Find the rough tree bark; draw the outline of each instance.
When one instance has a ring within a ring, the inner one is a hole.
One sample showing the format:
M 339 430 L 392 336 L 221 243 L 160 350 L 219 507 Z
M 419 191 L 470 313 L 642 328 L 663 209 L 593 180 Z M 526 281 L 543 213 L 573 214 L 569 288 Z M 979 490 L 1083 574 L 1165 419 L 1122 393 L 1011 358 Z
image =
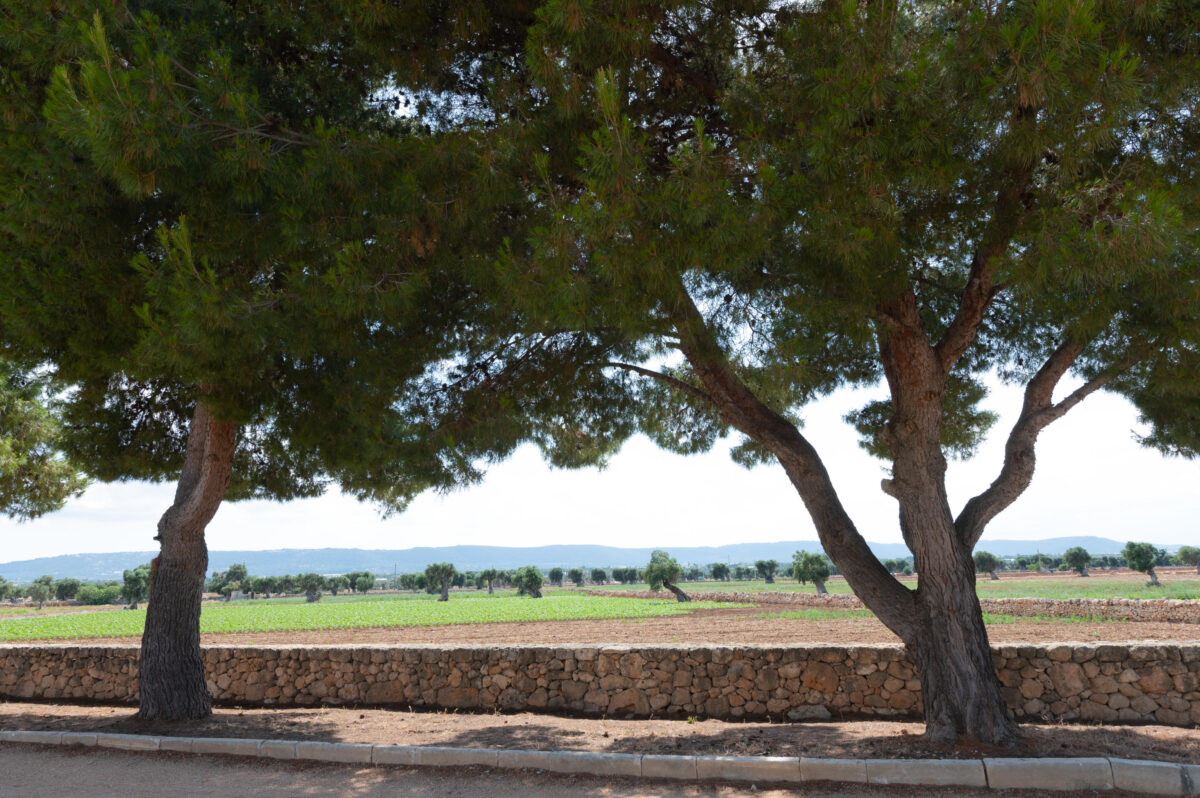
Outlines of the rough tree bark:
M 664 580 L 663 585 L 666 589 L 672 592 L 678 602 L 689 602 L 693 599 L 677 586 Z
M 814 584 L 818 595 L 826 595 L 827 593 L 824 580 L 814 580 Z
M 448 594 L 450 583 L 450 577 L 445 577 L 442 581 L 442 587 L 440 596 L 438 601 L 448 601 Z
M 173 504 L 163 515 L 158 524 L 159 555 L 152 563 L 149 600 L 141 649 L 139 681 L 139 718 L 146 720 L 189 720 L 211 715 L 211 699 L 207 690 L 199 640 L 200 603 L 208 561 L 204 530 L 221 504 L 231 477 L 237 429 L 234 424 L 215 419 L 205 402 L 197 402 L 188 436 L 185 459 Z

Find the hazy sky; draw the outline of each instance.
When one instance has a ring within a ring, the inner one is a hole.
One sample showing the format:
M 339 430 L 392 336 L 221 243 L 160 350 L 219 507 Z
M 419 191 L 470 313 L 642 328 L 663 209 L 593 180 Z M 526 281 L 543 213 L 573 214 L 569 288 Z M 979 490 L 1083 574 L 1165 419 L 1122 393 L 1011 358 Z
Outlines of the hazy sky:
M 817 539 L 802 504 L 778 465 L 745 470 L 729 460 L 727 444 L 703 456 L 685 457 L 664 453 L 642 438 L 631 440 L 605 471 L 552 471 L 543 465 L 536 450 L 527 447 L 493 470 L 482 484 L 453 494 L 420 496 L 405 513 L 383 521 L 375 509 L 334 492 L 322 498 L 289 503 L 251 502 L 224 505 L 208 528 L 208 545 L 213 550 L 330 547 L 389 548 L 467 544 L 533 546 L 554 543 L 587 543 L 623 546 L 719 545 L 734 542 Z M 1042 434 L 1033 486 L 990 525 L 984 538 L 1034 539 L 1070 535 L 1095 535 L 1119 540 L 1138 539 L 1167 545 L 1200 542 L 1200 463 L 1163 457 L 1136 444 L 1137 412 L 1121 398 L 1096 394 Z M 171 501 L 174 485 L 127 484 L 97 485 L 60 512 L 34 522 L 18 523 L 0 517 L 0 562 L 71 553 L 153 550 L 156 520 Z M 857 448 L 855 432 L 840 420 L 845 411 L 862 405 L 872 395 L 845 390 L 808 409 L 804 431 L 822 455 L 849 512 L 869 541 L 900 542 L 894 501 L 880 492 L 881 464 Z M 948 490 L 956 510 L 995 477 L 1001 461 L 1004 437 L 1019 406 L 1019 391 L 1000 387 L 985 403 L 1003 418 L 972 462 L 951 462 Z

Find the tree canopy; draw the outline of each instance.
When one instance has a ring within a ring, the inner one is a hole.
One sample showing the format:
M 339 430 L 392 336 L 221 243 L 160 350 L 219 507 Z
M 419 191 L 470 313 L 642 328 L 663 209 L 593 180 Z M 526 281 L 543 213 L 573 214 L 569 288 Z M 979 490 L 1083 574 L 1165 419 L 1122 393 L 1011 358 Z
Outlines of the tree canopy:
M 823 554 L 804 551 L 799 551 L 794 554 L 792 569 L 793 575 L 801 584 L 811 582 L 815 585 L 818 594 L 826 594 L 824 582 L 830 577 L 830 569 L 827 557 Z
M 1082 546 L 1077 546 L 1069 548 L 1065 551 L 1062 557 L 1062 562 L 1070 568 L 1076 571 L 1082 576 L 1088 576 L 1087 566 L 1093 559 L 1089 553 Z
M 60 508 L 68 499 L 81 493 L 88 483 L 72 463 L 64 458 L 59 450 L 60 427 L 40 394 L 38 381 L 8 366 L 0 359 L 0 511 L 12 518 L 31 519 Z

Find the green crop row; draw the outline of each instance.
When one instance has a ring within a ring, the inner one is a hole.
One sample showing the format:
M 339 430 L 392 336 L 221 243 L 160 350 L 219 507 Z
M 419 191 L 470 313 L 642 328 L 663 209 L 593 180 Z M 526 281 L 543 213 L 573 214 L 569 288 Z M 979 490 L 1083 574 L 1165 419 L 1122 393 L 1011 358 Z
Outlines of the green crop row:
M 202 634 L 307 630 L 331 630 L 382 627 L 400 627 L 528 621 L 641 618 L 685 614 L 693 610 L 745 606 L 725 603 L 703 602 L 684 604 L 613 597 L 594 597 L 575 595 L 558 595 L 537 599 L 498 596 L 487 600 L 415 601 L 380 600 L 284 604 L 240 602 L 204 606 L 200 617 Z M 142 634 L 145 610 L 84 613 L 66 616 L 9 619 L 0 622 L 0 640 L 10 641 L 134 636 Z

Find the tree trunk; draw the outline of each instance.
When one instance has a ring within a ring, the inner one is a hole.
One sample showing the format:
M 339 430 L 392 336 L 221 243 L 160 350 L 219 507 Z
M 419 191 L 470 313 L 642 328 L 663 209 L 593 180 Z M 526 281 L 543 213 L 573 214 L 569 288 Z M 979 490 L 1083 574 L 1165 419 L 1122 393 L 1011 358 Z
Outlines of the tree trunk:
M 911 634 L 902 638 L 920 677 L 927 738 L 934 742 L 953 742 L 965 739 L 991 745 L 1012 745 L 1018 739 L 1018 729 L 1007 708 L 1001 692 L 976 590 L 974 566 L 968 548 L 954 539 L 953 524 L 947 512 L 945 518 L 930 518 L 921 537 L 923 569 L 919 576 L 916 607 L 917 618 Z M 932 529 L 946 536 L 940 545 Z
M 766 584 L 774 584 L 774 579 L 773 575 L 766 575 L 764 579 Z
M 687 594 L 674 584 L 664 581 L 663 586 L 674 594 L 678 602 L 690 602 L 692 600 Z
M 306 603 L 314 603 L 318 602 L 320 598 L 320 594 L 318 590 L 312 589 L 306 590 Z
M 1156 586 L 1161 586 L 1161 583 L 1159 581 L 1154 567 L 1152 567 L 1146 572 L 1151 581 L 1151 585 Z
M 139 683 L 139 718 L 146 720 L 184 720 L 204 718 L 212 714 L 199 642 L 200 603 L 208 561 L 204 530 L 219 507 L 231 477 L 237 429 L 234 424 L 215 420 L 204 402 L 197 402 L 190 428 L 183 467 L 173 504 L 159 520 L 157 538 L 160 542 L 160 553 L 153 563 L 149 602 L 141 648 Z
M 1080 570 L 1080 576 L 1083 577 L 1089 577 L 1090 575 L 1087 568 L 1085 567 L 1081 567 Z
M 999 581 L 999 578 L 995 571 L 989 571 L 989 576 L 992 581 Z
M 447 578 L 443 580 L 441 593 L 438 601 L 448 601 L 448 593 L 451 579 Z
M 494 595 L 494 592 L 492 580 L 488 580 L 488 594 L 490 595 Z
M 818 595 L 826 595 L 827 593 L 824 580 L 814 580 L 816 591 Z

